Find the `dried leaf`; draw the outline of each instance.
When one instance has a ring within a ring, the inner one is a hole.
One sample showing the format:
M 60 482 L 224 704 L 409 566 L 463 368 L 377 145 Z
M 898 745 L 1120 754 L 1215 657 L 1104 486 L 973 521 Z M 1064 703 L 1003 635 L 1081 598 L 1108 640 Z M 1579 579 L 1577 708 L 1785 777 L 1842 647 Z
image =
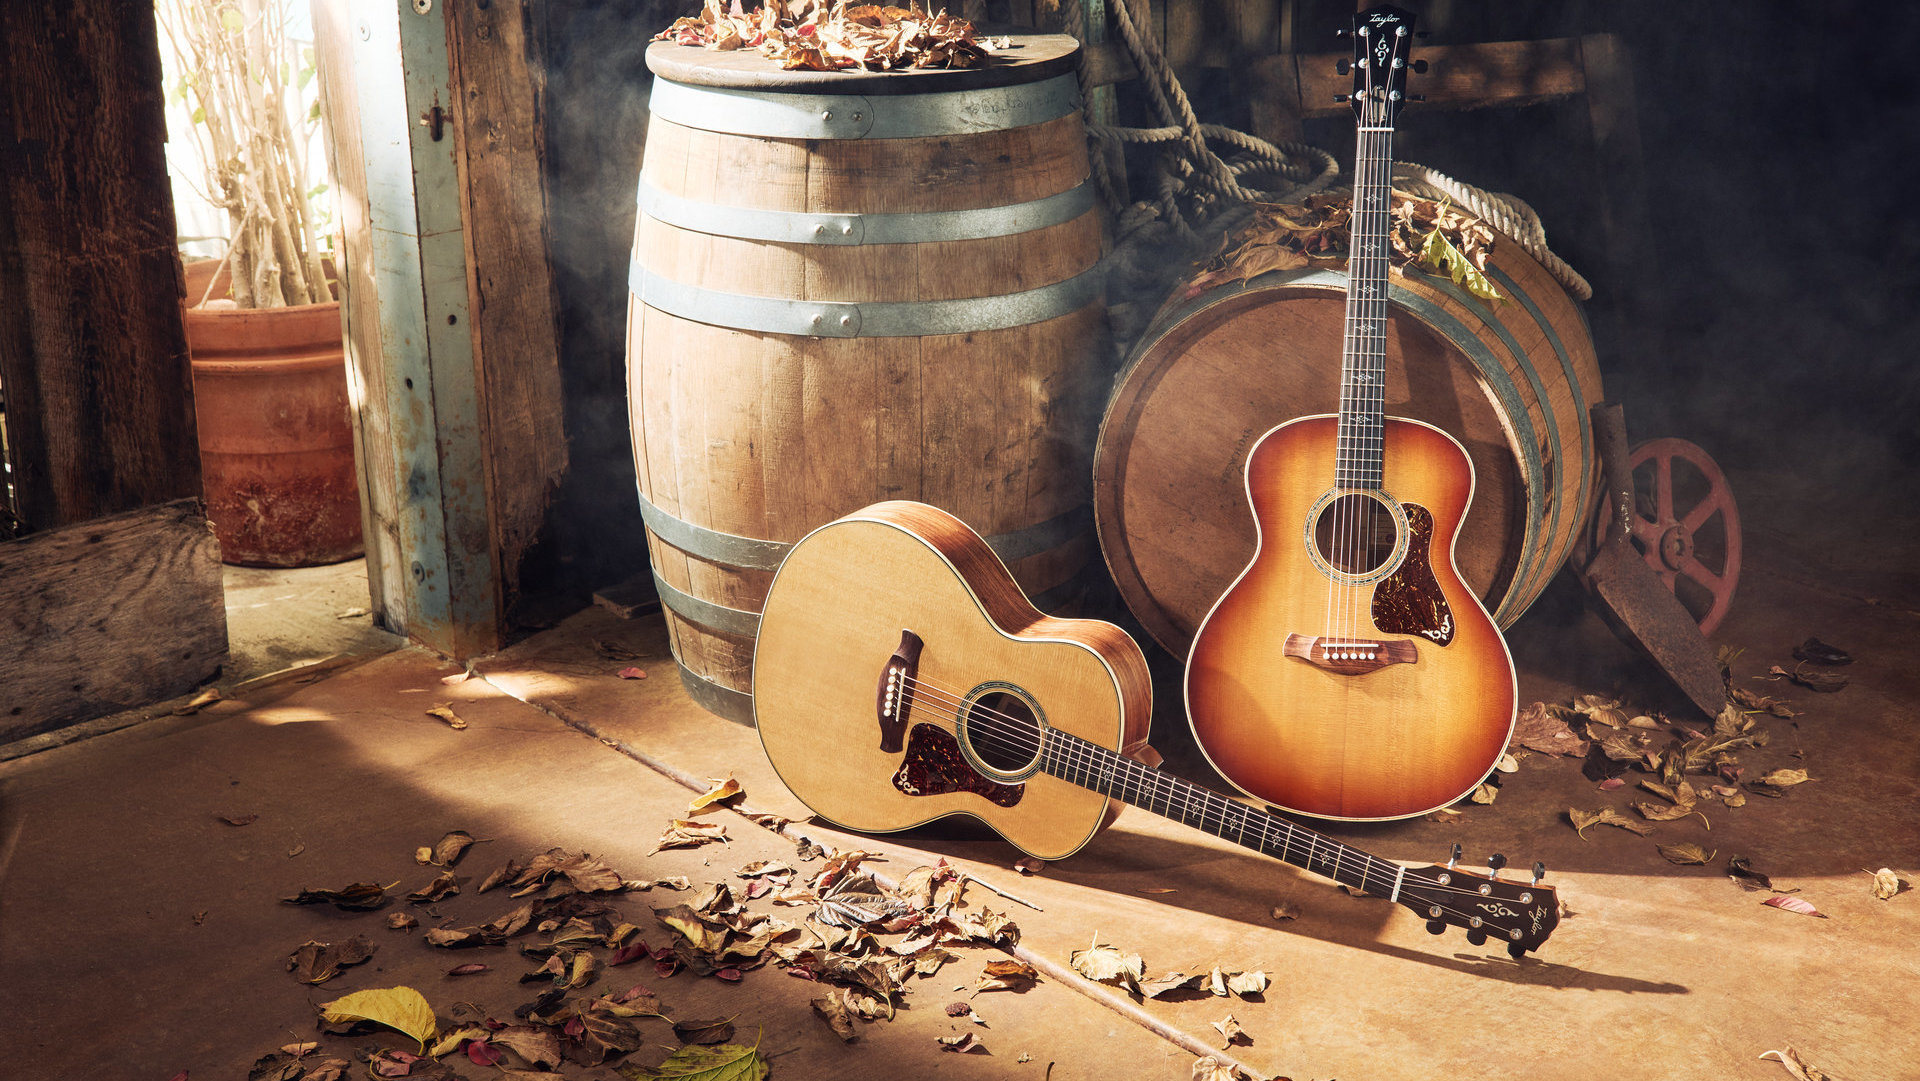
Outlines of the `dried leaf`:
M 221 814 L 217 816 L 221 821 L 225 822 L 231 826 L 240 827 L 248 825 L 258 820 L 259 815 L 251 812 L 246 814 Z
M 1252 1040 L 1245 1033 L 1235 1018 L 1230 1014 L 1221 1020 L 1211 1023 L 1211 1027 L 1215 1028 L 1221 1035 L 1223 1039 L 1222 1049 L 1228 1048 L 1237 1043 L 1242 1044 L 1251 1044 Z
M 387 900 L 385 891 L 396 886 L 398 882 L 385 887 L 372 883 L 354 883 L 339 890 L 315 889 L 302 889 L 296 896 L 281 898 L 283 903 L 303 905 L 309 904 L 330 903 L 343 910 L 362 911 L 375 909 L 385 904 Z
M 389 915 L 386 922 L 389 928 L 395 930 L 406 930 L 418 926 L 418 920 L 410 914 L 403 912 L 394 912 Z
M 1015 960 L 1001 960 L 986 963 L 981 979 L 974 987 L 975 992 L 1007 990 L 1023 992 L 1040 979 L 1037 971 L 1029 964 Z
M 1825 914 L 1821 913 L 1810 903 L 1800 898 L 1786 895 L 1777 895 L 1760 902 L 1763 904 L 1802 914 L 1823 918 L 1828 918 Z
M 510 1026 L 494 1032 L 488 1037 L 489 1043 L 509 1050 L 531 1065 L 537 1067 L 556 1067 L 562 1059 L 562 1053 L 559 1035 L 550 1029 L 521 1026 Z
M 217 688 L 209 688 L 198 693 L 184 705 L 172 711 L 172 715 L 179 716 L 190 715 L 196 713 L 203 708 L 214 703 L 222 700 L 222 696 Z
M 1472 803 L 1484 805 L 1493 803 L 1497 797 L 1498 791 L 1497 785 L 1489 782 L 1483 782 L 1476 787 L 1469 797 Z
M 969 1053 L 975 1051 L 985 1052 L 984 1045 L 978 1042 L 974 1032 L 970 1031 L 956 1035 L 937 1037 L 937 1042 L 941 1043 L 943 1051 L 959 1053 Z
M 1583 840 L 1586 829 L 1594 825 L 1610 825 L 1619 827 L 1641 835 L 1652 832 L 1653 827 L 1644 825 L 1625 818 L 1610 808 L 1604 808 L 1593 811 L 1585 811 L 1569 808 L 1568 813 L 1570 820 Z
M 455 830 L 447 833 L 431 847 L 422 847 L 416 850 L 416 861 L 421 864 L 445 867 L 451 867 L 456 863 L 467 848 L 476 842 L 475 838 L 464 831 Z
M 1884 867 L 1873 873 L 1872 893 L 1877 899 L 1888 900 L 1902 892 L 1905 883 L 1892 869 Z
M 1832 1081 L 1829 1075 L 1822 1071 L 1805 1063 L 1790 1045 L 1783 1050 L 1770 1050 L 1758 1056 L 1762 1060 L 1770 1059 L 1781 1062 L 1790 1075 L 1798 1081 Z
M 1755 783 L 1766 785 L 1777 788 L 1783 788 L 1799 784 L 1810 780 L 1806 770 L 1800 769 L 1777 769 L 1767 773 L 1756 779 Z
M 1298 907 L 1288 902 L 1281 902 L 1272 907 L 1270 914 L 1274 920 L 1293 920 L 1298 918 L 1299 914 Z
M 643 680 L 647 678 L 647 672 L 641 668 L 631 666 L 621 668 L 617 673 L 618 677 L 624 680 Z
M 1263 993 L 1268 987 L 1270 982 L 1263 970 L 1228 974 L 1227 986 L 1230 991 L 1244 998 Z
M 1510 746 L 1520 746 L 1540 753 L 1582 758 L 1587 752 L 1588 743 L 1573 732 L 1563 719 L 1551 711 L 1544 702 L 1534 702 L 1521 710 L 1517 716 Z
M 458 730 L 468 728 L 468 723 L 454 713 L 451 702 L 436 705 L 425 711 L 427 715 L 441 719 L 451 728 Z
M 377 949 L 365 936 L 356 935 L 337 947 L 332 944 L 310 941 L 297 948 L 287 959 L 286 967 L 305 983 L 318 984 L 330 979 L 344 969 L 367 961 Z
M 1503 753 L 1495 763 L 1495 770 L 1502 773 L 1516 773 L 1519 768 L 1518 761 L 1511 753 Z
M 738 780 L 730 776 L 723 781 L 715 781 L 713 787 L 690 803 L 688 813 L 693 814 L 715 804 L 734 799 L 742 794 L 742 788 Z
M 736 1030 L 731 1017 L 717 1019 L 680 1021 L 673 1024 L 674 1035 L 684 1044 L 696 1044 L 707 1045 L 727 1042 L 733 1038 Z
M 1702 865 L 1711 861 L 1718 852 L 1709 853 L 1700 846 L 1692 843 L 1681 843 L 1673 845 L 1657 845 L 1658 852 L 1669 862 L 1678 865 Z
M 458 881 L 450 870 L 439 875 L 426 885 L 406 895 L 406 900 L 412 904 L 423 904 L 436 902 L 460 892 Z
M 1074 970 L 1094 981 L 1124 985 L 1134 992 L 1139 993 L 1138 979 L 1144 974 L 1144 965 L 1139 955 L 1124 953 L 1112 946 L 1100 944 L 1096 938 L 1089 949 L 1070 952 L 1069 963 Z
M 408 986 L 358 991 L 320 1006 L 322 1019 L 327 1025 L 367 1021 L 393 1029 L 416 1039 L 423 1053 L 437 1033 L 437 1024 L 432 1008 L 421 994 Z
M 1031 857 L 1027 857 L 1014 861 L 1013 868 L 1018 872 L 1024 875 L 1029 875 L 1041 872 L 1045 867 L 1044 861 Z M 1154 892 L 1149 890 L 1144 892 Z
M 1711 828 L 1710 824 L 1705 815 L 1695 810 L 1693 804 L 1666 806 L 1645 802 L 1635 802 L 1631 806 L 1644 817 L 1651 821 L 1675 821 L 1697 814 Z
M 619 1067 L 622 1074 L 631 1079 L 671 1079 L 675 1081 L 761 1081 L 768 1075 L 768 1066 L 758 1054 L 757 1047 L 724 1044 L 711 1047 L 696 1045 L 683 1046 L 657 1068 L 630 1065 Z
M 1746 890 L 1765 889 L 1774 892 L 1797 892 L 1797 890 L 1777 890 L 1773 887 L 1770 876 L 1752 869 L 1750 858 L 1741 856 L 1729 858 L 1727 874 Z
M 847 988 L 829 987 L 825 997 L 811 1000 L 811 1006 L 815 1013 L 844 1041 L 851 1041 L 856 1038 L 857 1032 L 854 1025 L 854 1016 L 847 1003 Z
M 1191 1081 L 1246 1081 L 1245 1074 L 1236 1068 L 1209 1055 L 1196 1059 L 1191 1068 Z
M 1199 990 L 1200 984 L 1208 979 L 1208 974 L 1204 973 L 1189 975 L 1181 973 L 1170 973 L 1153 979 L 1141 981 L 1140 990 L 1145 997 L 1159 999 L 1180 990 Z
M 675 819 L 661 836 L 650 855 L 666 849 L 694 847 L 717 841 L 727 841 L 725 825 L 718 823 L 710 823 L 679 819 Z

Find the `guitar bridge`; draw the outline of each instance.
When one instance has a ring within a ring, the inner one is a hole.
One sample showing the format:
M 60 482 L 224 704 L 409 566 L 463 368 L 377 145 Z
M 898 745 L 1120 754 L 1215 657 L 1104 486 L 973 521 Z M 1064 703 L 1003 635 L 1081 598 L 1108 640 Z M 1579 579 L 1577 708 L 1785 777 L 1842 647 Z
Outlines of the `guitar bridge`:
M 880 751 L 891 754 L 901 753 L 912 701 L 912 683 L 917 672 L 917 664 L 923 645 L 922 639 L 910 630 L 903 630 L 900 643 L 883 668 L 876 690 L 876 714 L 880 732 Z
M 1283 656 L 1299 658 L 1318 667 L 1343 675 L 1365 674 L 1396 663 L 1418 663 L 1418 649 L 1414 641 L 1402 639 L 1386 640 L 1288 634 L 1283 646 Z

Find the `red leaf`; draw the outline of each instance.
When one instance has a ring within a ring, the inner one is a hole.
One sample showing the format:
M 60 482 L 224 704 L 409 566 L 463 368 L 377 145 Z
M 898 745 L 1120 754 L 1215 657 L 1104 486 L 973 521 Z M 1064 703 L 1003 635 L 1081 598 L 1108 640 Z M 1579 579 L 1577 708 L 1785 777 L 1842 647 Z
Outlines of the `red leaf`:
M 478 963 L 468 963 L 454 967 L 448 971 L 447 976 L 461 976 L 474 974 L 488 969 L 489 965 Z
M 719 978 L 732 982 L 739 982 L 742 978 L 742 971 L 738 968 L 730 967 L 720 969 L 713 974 Z
M 1802 914 L 1824 919 L 1829 917 L 1819 911 L 1810 903 L 1797 897 L 1782 895 L 1777 895 L 1761 902 L 1762 904 Z
M 650 950 L 643 941 L 636 939 L 631 943 L 617 950 L 610 956 L 608 963 L 611 967 L 622 965 L 651 956 Z
M 677 972 L 680 966 L 678 958 L 656 958 L 656 972 L 660 978 L 669 978 Z
M 581 1016 L 576 1015 L 567 1021 L 563 1029 L 567 1036 L 578 1039 L 585 1030 L 585 1022 Z
M 629 666 L 618 671 L 617 675 L 622 679 L 635 680 L 643 679 L 647 678 L 647 673 L 643 670 L 637 667 Z
M 472 1040 L 466 1044 L 466 1054 L 475 1065 L 490 1066 L 498 1065 L 504 1057 L 504 1052 L 500 1049 L 493 1046 L 486 1040 Z

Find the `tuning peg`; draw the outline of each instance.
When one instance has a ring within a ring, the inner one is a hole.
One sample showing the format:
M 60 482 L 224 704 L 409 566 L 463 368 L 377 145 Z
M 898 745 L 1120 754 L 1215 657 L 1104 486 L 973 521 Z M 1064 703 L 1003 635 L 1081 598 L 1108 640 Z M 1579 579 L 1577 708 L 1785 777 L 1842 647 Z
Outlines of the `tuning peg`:
M 1340 75 L 1345 75 L 1349 74 L 1352 68 L 1352 64 L 1350 60 L 1344 58 L 1337 61 L 1336 66 L 1336 72 Z
M 1345 38 L 1350 36 L 1352 32 L 1351 29 L 1342 28 L 1335 31 L 1336 38 Z
M 1423 102 L 1427 99 L 1425 95 L 1409 95 L 1406 100 L 1413 102 Z
M 1451 845 L 1451 854 L 1446 864 L 1446 868 L 1449 870 L 1453 869 L 1458 860 L 1462 857 L 1463 851 L 1462 847 L 1457 841 Z
M 1428 69 L 1428 62 L 1423 59 L 1418 59 L 1412 62 L 1412 68 L 1414 72 L 1424 74 Z
M 1485 930 L 1476 928 L 1468 931 L 1466 935 L 1469 942 L 1476 946 L 1484 945 L 1487 939 L 1487 934 Z
M 1489 879 L 1497 879 L 1499 871 L 1505 867 L 1507 863 L 1507 859 L 1502 854 L 1496 853 L 1488 857 L 1489 875 Z
M 1351 96 L 1347 94 L 1335 94 L 1332 99 L 1336 103 L 1344 103 L 1351 100 Z
M 1513 942 L 1508 944 L 1507 951 L 1516 961 L 1523 958 L 1528 949 L 1517 942 Z
M 1433 935 L 1440 935 L 1444 933 L 1446 929 L 1446 925 L 1444 921 L 1440 919 L 1433 919 L 1426 922 L 1425 927 L 1428 932 Z
M 1543 881 L 1546 871 L 1546 866 L 1543 861 L 1536 861 L 1533 870 L 1533 874 L 1530 885 L 1537 886 Z

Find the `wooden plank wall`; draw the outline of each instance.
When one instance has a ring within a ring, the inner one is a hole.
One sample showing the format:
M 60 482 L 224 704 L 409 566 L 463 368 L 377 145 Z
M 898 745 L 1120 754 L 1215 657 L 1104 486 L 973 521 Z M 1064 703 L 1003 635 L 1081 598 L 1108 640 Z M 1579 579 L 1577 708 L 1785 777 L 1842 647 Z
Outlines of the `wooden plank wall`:
M 54 4 L 0 4 L 0 195 L 0 385 L 4 385 L 20 516 L 29 529 L 45 529 L 200 493 L 200 483 L 189 365 L 180 308 L 182 286 L 163 148 L 165 133 L 157 31 L 151 7 L 105 0 L 75 0 Z
M 213 677 L 226 658 L 227 642 L 219 548 L 197 497 L 44 531 L 0 545 L 0 700 L 0 743 L 180 695 Z

